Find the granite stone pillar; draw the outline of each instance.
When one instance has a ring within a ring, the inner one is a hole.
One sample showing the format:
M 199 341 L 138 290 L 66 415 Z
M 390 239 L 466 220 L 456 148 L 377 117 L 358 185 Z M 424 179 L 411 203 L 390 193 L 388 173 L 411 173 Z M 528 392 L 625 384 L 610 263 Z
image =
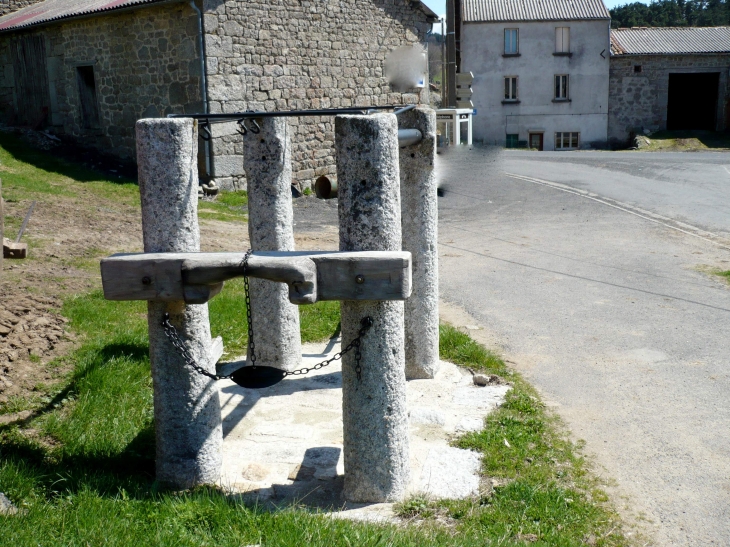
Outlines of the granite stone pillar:
M 257 121 L 262 130 L 257 135 L 250 131 L 243 137 L 244 165 L 248 187 L 249 238 L 253 251 L 294 251 L 294 246 L 291 183 L 292 179 L 290 138 L 288 132 L 288 121 L 284 118 L 264 118 Z M 289 371 L 297 368 L 301 362 L 301 346 L 299 312 L 298 307 L 289 302 L 288 287 L 284 284 L 261 279 L 250 278 L 251 305 L 256 361 L 257 365 L 273 367 Z
M 434 110 L 426 107 L 419 107 L 398 115 L 399 129 L 418 129 L 423 135 L 421 142 L 400 149 L 400 180 L 402 223 L 402 249 L 412 254 L 412 295 L 405 302 L 405 367 L 407 379 L 429 379 L 434 377 L 439 367 L 439 309 L 437 229 L 438 225 L 437 184 L 434 169 L 436 157 L 436 119 Z
M 374 322 L 362 341 L 361 378 L 357 376 L 355 352 L 344 355 L 342 365 L 345 498 L 353 502 L 374 502 L 395 501 L 403 498 L 409 479 L 409 433 L 406 399 L 402 301 L 342 301 L 341 306 L 342 342 L 343 347 L 358 336 L 362 317 L 371 316 Z M 394 114 L 376 114 L 367 116 L 338 116 L 335 121 L 335 139 L 338 182 L 340 251 L 401 251 L 401 218 L 397 122 Z
M 166 337 L 161 324 L 164 314 L 169 313 L 171 321 L 184 341 L 189 352 L 200 366 L 214 373 L 215 365 L 211 357 L 211 339 L 207 304 L 193 305 L 180 302 L 148 302 L 148 317 L 151 367 L 153 381 L 157 480 L 166 487 L 183 489 L 206 483 L 214 483 L 220 477 L 222 435 L 219 396 L 215 382 L 191 369 Z M 142 211 L 144 250 L 148 252 L 195 252 L 201 250 L 197 211 L 198 189 L 197 150 L 197 124 L 191 119 L 142 119 L 136 123 L 137 160 Z

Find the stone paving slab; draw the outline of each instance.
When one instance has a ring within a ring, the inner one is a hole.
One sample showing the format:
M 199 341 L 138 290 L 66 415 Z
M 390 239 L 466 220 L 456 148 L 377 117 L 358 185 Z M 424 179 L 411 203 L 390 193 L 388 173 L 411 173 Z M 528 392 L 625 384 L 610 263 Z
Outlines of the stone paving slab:
M 380 521 L 392 518 L 392 504 L 345 504 L 342 495 L 343 478 L 341 369 L 338 361 L 329 366 L 302 377 L 289 377 L 273 387 L 259 390 L 245 389 L 228 380 L 220 383 L 224 441 L 222 487 L 249 499 L 278 505 L 296 503 L 324 509 L 338 508 L 340 517 Z M 411 478 L 408 493 L 422 493 L 434 498 L 464 498 L 479 494 L 480 457 L 477 453 L 448 446 L 449 440 L 464 432 L 481 429 L 484 417 L 503 402 L 509 386 L 501 385 L 481 387 L 474 386 L 469 372 L 451 363 L 443 362 L 435 379 L 414 380 L 407 382 L 407 397 L 410 421 L 410 454 Z M 303 366 L 311 365 L 333 355 L 340 347 L 339 339 L 324 343 L 303 345 Z

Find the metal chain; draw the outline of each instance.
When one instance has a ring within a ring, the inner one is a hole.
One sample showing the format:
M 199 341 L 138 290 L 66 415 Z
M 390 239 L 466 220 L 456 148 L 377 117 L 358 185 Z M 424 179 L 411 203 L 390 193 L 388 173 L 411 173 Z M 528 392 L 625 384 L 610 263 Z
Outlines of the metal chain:
M 251 366 L 255 367 L 256 363 L 255 346 L 253 332 L 253 327 L 248 274 L 248 261 L 253 251 L 250 248 L 245 254 L 242 262 L 244 275 L 243 275 L 245 299 L 245 304 L 247 320 L 248 337 L 249 357 L 251 362 Z
M 164 313 L 161 324 L 165 334 L 173 346 L 184 359 L 186 364 L 192 368 L 198 373 L 215 380 L 229 378 L 229 376 L 223 376 L 214 374 L 209 372 L 197 364 L 192 356 L 188 351 L 183 340 L 178 333 L 176 329 L 170 321 L 170 317 L 169 313 Z
M 351 341 L 346 347 L 329 359 L 320 362 L 312 366 L 285 372 L 284 376 L 299 376 L 307 374 L 312 371 L 321 369 L 338 360 L 355 348 L 355 371 L 359 382 L 362 374 L 361 359 L 361 343 L 362 339 L 374 323 L 372 317 L 366 316 L 361 321 L 361 327 L 356 338 Z M 184 341 L 170 321 L 170 313 L 164 313 L 161 325 L 165 334 L 173 346 L 183 358 L 186 364 L 192 368 L 198 373 L 214 380 L 230 379 L 235 372 L 228 375 L 220 375 L 209 372 L 197 364 L 187 349 Z M 243 261 L 245 300 L 248 328 L 249 357 L 252 368 L 256 366 L 255 346 L 253 338 L 253 331 L 248 278 L 247 273 L 248 260 L 253 252 L 249 249 L 245 255 Z
M 294 375 L 304 375 L 314 370 L 318 370 L 329 365 L 333 362 L 340 359 L 354 348 L 355 350 L 355 370 L 358 380 L 361 380 L 362 367 L 360 362 L 362 358 L 360 348 L 361 344 L 361 340 L 373 324 L 372 318 L 368 316 L 361 320 L 361 327 L 356 338 L 351 341 L 346 347 L 329 359 L 320 362 L 310 367 L 304 367 L 294 371 L 286 372 L 285 376 Z

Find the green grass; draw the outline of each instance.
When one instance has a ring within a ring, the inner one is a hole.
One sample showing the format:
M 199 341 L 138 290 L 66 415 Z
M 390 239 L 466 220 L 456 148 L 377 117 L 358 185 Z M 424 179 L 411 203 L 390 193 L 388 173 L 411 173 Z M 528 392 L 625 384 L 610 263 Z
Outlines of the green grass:
M 420 496 L 401 504 L 401 514 L 426 520 L 416 528 L 353 523 L 324 517 L 292 507 L 272 512 L 231 499 L 208 487 L 177 495 L 159 491 L 153 478 L 154 437 L 145 304 L 140 302 L 109 302 L 97 292 L 66 300 L 63 311 L 82 341 L 81 347 L 68 357 L 75 367 L 67 382 L 49 396 L 35 400 L 36 415 L 27 423 L 0 426 L 0 483 L 2 491 L 25 511 L 21 516 L 0 517 L 4 543 L 15 546 L 36 545 L 221 545 L 332 546 L 517 545 L 579 546 L 591 541 L 600 546 L 617 546 L 626 544 L 619 532 L 608 532 L 615 523 L 614 515 L 603 506 L 605 499 L 555 418 L 550 416 L 532 389 L 497 356 L 452 327 L 441 326 L 441 358 L 501 376 L 514 385 L 505 405 L 488 417 L 484 431 L 456 439 L 456 445 L 483 453 L 485 473 L 502 481 L 492 494 L 472 501 L 433 502 Z M 246 322 L 241 308 L 243 283 L 234 280 L 211 303 L 211 330 L 242 351 L 245 346 Z M 304 341 L 330 337 L 339 327 L 338 303 L 301 307 Z M 434 516 L 447 517 L 454 526 L 437 526 Z
M 232 192 L 222 192 L 217 195 L 215 201 L 200 201 L 198 206 L 200 218 L 228 221 L 246 221 L 248 217 L 247 212 L 248 197 L 246 191 L 234 191 Z
M 96 171 L 56 157 L 46 152 L 32 148 L 13 134 L 0 132 L 0 177 L 2 181 L 3 198 L 9 203 L 34 199 L 52 201 L 56 196 L 80 197 L 90 192 L 97 196 L 128 205 L 139 205 L 139 191 L 135 182 L 127 179 L 113 180 Z
M 728 271 L 718 271 L 717 270 L 716 275 L 723 277 L 730 282 L 730 270 L 726 270 Z
M 222 336 L 226 354 L 228 358 L 238 357 L 245 354 L 248 341 L 247 322 L 244 304 L 244 286 L 242 278 L 225 282 L 224 290 L 209 303 L 211 330 L 212 336 Z M 339 302 L 320 302 L 313 305 L 299 306 L 302 342 L 313 342 L 323 340 L 336 334 L 339 329 Z
M 38 406 L 40 402 L 40 398 L 36 396 L 30 397 L 26 397 L 16 395 L 8 397 L 7 401 L 0 403 L 0 415 L 7 414 L 12 414 L 32 409 Z
M 467 366 L 476 372 L 480 371 L 501 376 L 512 385 L 504 405 L 487 416 L 483 431 L 468 433 L 454 442 L 455 446 L 481 452 L 484 474 L 498 480 L 493 492 L 477 501 L 430 502 L 422 497 L 417 497 L 401 505 L 400 510 L 406 517 L 443 515 L 456 520 L 465 530 L 478 530 L 485 536 L 512 544 L 521 537 L 537 545 L 579 546 L 590 542 L 595 545 L 626 545 L 627 541 L 621 533 L 616 514 L 606 505 L 607 497 L 591 474 L 578 446 L 573 444 L 558 417 L 548 411 L 533 388 L 518 374 L 510 370 L 500 358 L 453 327 L 441 325 L 441 358 Z

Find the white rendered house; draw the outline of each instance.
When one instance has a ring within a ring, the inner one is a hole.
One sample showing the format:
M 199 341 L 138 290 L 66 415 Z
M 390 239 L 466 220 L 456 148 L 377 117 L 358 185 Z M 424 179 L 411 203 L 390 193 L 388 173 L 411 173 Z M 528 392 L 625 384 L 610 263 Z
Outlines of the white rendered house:
M 486 143 L 516 147 L 519 143 L 540 150 L 566 150 L 591 147 L 591 143 L 601 144 L 607 142 L 610 44 L 610 15 L 601 0 L 457 0 L 457 41 L 460 51 L 457 67 L 460 72 L 472 72 L 474 76 L 472 100 L 477 113 L 473 121 L 474 138 Z

